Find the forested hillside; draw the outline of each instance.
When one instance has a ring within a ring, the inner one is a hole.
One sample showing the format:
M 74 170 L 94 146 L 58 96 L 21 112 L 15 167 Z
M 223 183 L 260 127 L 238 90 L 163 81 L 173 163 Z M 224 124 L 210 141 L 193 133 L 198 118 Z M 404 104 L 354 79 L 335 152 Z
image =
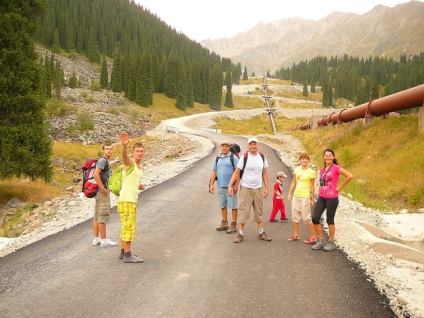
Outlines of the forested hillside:
M 40 20 L 40 31 L 35 39 L 54 52 L 76 52 L 86 55 L 93 63 L 100 63 L 103 57 L 113 58 L 113 68 L 111 74 L 101 74 L 103 88 L 109 88 L 116 92 L 124 92 L 126 97 L 142 106 L 148 107 L 153 101 L 153 93 L 165 93 L 168 97 L 176 99 L 176 106 L 183 110 L 187 107 L 192 107 L 195 101 L 204 104 L 209 104 L 212 109 L 220 110 L 223 79 L 223 72 L 233 73 L 232 77 L 237 81 L 241 73 L 241 65 L 234 66 L 229 59 L 224 59 L 181 34 L 140 6 L 127 0 L 47 0 L 47 12 Z
M 313 59 L 294 63 L 292 67 L 279 69 L 273 76 L 280 79 L 290 80 L 308 85 L 321 85 L 323 92 L 323 106 L 332 106 L 333 98 L 344 98 L 353 102 L 357 105 L 363 104 L 371 99 L 385 96 L 420 85 L 424 83 L 424 52 L 419 55 L 416 55 L 409 58 L 404 55 L 401 56 L 399 61 L 389 58 L 376 57 L 362 58 L 345 55 L 340 57 L 337 56 L 329 58 L 320 56 Z

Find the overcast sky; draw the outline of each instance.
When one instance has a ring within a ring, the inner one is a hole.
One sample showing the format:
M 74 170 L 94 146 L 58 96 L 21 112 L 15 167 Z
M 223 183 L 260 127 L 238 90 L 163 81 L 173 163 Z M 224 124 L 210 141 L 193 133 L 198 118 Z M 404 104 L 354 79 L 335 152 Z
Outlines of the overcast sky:
M 230 38 L 239 33 L 247 31 L 259 23 L 277 21 L 287 18 L 294 17 L 316 20 L 320 20 L 334 11 L 349 12 L 364 14 L 379 4 L 393 7 L 401 3 L 409 2 L 409 0 L 297 0 L 290 1 L 276 0 L 248 1 L 244 0 L 134 0 L 156 15 L 167 24 L 186 35 L 190 38 L 199 42 L 206 39 Z

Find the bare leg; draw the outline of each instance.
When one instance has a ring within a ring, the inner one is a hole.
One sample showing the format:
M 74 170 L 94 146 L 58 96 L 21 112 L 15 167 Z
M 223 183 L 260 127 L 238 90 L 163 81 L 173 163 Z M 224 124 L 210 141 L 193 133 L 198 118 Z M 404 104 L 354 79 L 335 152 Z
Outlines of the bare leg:
M 322 229 L 321 224 L 315 224 L 313 225 L 317 238 L 322 239 L 324 239 L 324 237 Z
M 93 219 L 92 225 L 93 229 L 93 235 L 94 237 L 98 237 L 99 235 L 99 231 L 98 222 Z
M 293 222 L 293 230 L 294 236 L 299 236 L 299 223 Z
M 104 223 L 98 223 L 98 230 L 100 234 L 100 238 L 103 239 L 107 238 L 106 237 L 106 224 Z
M 232 222 L 235 222 L 233 223 L 237 222 L 238 210 L 239 209 L 233 209 L 232 212 Z
M 227 221 L 227 208 L 221 208 L 222 218 L 222 220 Z
M 328 225 L 329 229 L 329 240 L 334 240 L 335 236 L 335 226 L 333 223 L 332 225 Z
M 310 238 L 314 238 L 316 237 L 314 229 L 314 226 L 312 222 L 309 222 L 307 225 L 309 230 L 310 236 Z

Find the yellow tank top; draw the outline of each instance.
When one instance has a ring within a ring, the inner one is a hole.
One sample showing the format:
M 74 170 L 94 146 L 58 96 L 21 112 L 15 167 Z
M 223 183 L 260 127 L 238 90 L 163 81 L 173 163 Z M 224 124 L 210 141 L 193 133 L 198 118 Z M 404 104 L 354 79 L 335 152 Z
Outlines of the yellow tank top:
M 139 186 L 141 179 L 142 175 L 142 171 L 137 166 L 133 160 L 134 168 L 133 170 L 130 174 L 126 175 L 126 171 L 123 171 L 124 176 L 124 179 L 118 200 L 118 201 L 123 202 L 130 202 L 137 203 L 139 191 Z

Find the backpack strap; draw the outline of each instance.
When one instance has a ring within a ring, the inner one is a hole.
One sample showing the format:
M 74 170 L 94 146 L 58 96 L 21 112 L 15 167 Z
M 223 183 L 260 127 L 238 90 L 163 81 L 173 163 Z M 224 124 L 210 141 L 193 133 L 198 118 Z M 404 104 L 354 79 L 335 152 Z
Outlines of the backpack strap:
M 230 159 L 233 169 L 234 170 L 235 170 L 234 159 L 234 153 L 231 152 L 230 155 Z M 218 164 L 218 160 L 223 157 L 220 156 L 219 154 L 216 158 L 216 165 Z
M 244 154 L 243 167 L 241 171 L 240 172 L 240 178 L 242 177 L 244 170 L 245 169 L 248 157 L 248 152 L 247 150 Z M 262 152 L 258 152 L 262 158 L 263 161 L 265 161 L 265 156 Z

